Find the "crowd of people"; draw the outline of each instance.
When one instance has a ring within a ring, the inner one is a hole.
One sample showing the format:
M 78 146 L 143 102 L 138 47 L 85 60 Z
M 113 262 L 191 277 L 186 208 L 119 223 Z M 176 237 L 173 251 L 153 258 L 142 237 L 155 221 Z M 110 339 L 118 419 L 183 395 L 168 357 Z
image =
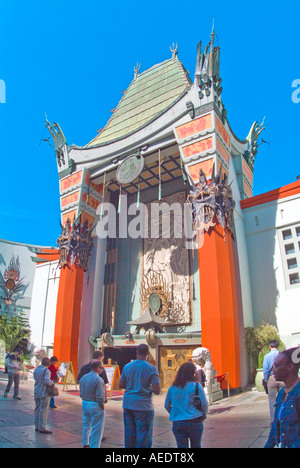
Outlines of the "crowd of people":
M 269 397 L 271 428 L 266 448 L 300 448 L 300 348 L 293 348 L 280 352 L 278 350 L 279 343 L 273 340 L 270 344 L 270 353 L 265 356 L 263 368 L 265 387 Z M 160 380 L 157 368 L 148 362 L 149 348 L 145 343 L 137 346 L 136 359 L 124 366 L 118 387 L 124 389 L 123 410 L 125 448 L 151 448 L 153 431 L 154 413 L 152 398 L 153 393 L 157 395 L 161 392 Z M 203 423 L 208 413 L 208 402 L 204 391 L 205 381 L 205 373 L 201 365 L 196 367 L 192 362 L 187 362 L 180 367 L 173 383 L 167 393 L 164 406 L 172 423 L 172 429 L 178 448 L 200 448 L 204 427 Z M 107 400 L 106 386 L 108 380 L 103 363 L 104 354 L 100 351 L 96 351 L 91 362 L 81 367 L 78 377 L 82 402 L 82 444 L 84 448 L 100 448 L 105 424 L 105 404 Z M 46 427 L 49 407 L 55 409 L 55 385 L 58 381 L 57 368 L 58 359 L 54 355 L 51 359 L 44 357 L 38 367 L 34 370 L 35 430 L 43 434 L 52 434 Z M 13 354 L 7 354 L 6 367 L 8 374 L 8 383 L 4 394 L 6 398 L 14 383 L 13 399 L 19 399 L 19 387 L 21 363 L 21 350 L 17 348 Z

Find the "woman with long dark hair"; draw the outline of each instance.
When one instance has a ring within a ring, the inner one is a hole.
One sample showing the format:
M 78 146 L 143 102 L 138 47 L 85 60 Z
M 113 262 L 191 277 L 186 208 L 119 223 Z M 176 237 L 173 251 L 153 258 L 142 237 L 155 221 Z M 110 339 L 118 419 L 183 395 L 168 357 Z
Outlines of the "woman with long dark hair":
M 195 381 L 196 368 L 194 364 L 190 363 L 185 363 L 179 368 L 174 382 L 168 391 L 165 402 L 165 409 L 170 413 L 170 421 L 174 422 L 172 428 L 177 444 L 178 448 L 189 448 L 189 441 L 191 448 L 201 448 L 201 441 L 203 433 L 203 422 L 206 418 L 208 410 L 208 403 L 202 385 Z M 196 402 L 196 397 L 197 393 L 200 404 Z

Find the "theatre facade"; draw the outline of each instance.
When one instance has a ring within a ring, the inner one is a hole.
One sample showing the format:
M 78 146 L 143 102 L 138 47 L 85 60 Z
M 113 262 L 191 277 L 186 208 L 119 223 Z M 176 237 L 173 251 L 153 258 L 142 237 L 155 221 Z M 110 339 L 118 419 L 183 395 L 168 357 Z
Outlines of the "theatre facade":
M 173 45 L 169 59 L 143 72 L 136 66 L 132 81 L 105 127 L 85 146 L 68 145 L 59 124 L 47 122 L 47 126 L 53 138 L 59 177 L 62 231 L 58 243 L 57 255 L 52 258 L 53 276 L 49 276 L 49 257 L 40 255 L 37 263 L 35 281 L 36 287 L 31 314 L 33 324 L 45 309 L 49 317 L 42 320 L 49 336 L 47 345 L 35 326 L 36 346 L 45 347 L 63 361 L 71 361 L 75 369 L 89 360 L 94 349 L 104 348 L 106 357 L 118 362 L 121 367 L 135 357 L 135 347 L 146 342 L 150 347 L 152 360 L 159 370 L 163 388 L 170 386 L 180 365 L 190 359 L 195 348 L 204 347 L 209 349 L 214 367 L 219 375 L 228 374 L 230 387 L 236 389 L 248 383 L 248 363 L 244 345 L 244 329 L 263 320 L 285 326 L 284 335 L 290 340 L 300 332 L 299 312 L 293 309 L 294 300 L 299 298 L 300 233 L 299 209 L 300 181 L 295 182 L 269 197 L 252 197 L 253 173 L 259 138 L 264 126 L 255 120 L 247 137 L 235 135 L 229 124 L 223 102 L 220 72 L 220 48 L 214 46 L 214 31 L 210 43 L 203 49 L 200 42 L 195 55 L 195 72 L 193 81 L 178 58 L 177 49 Z M 289 295 L 282 307 L 290 303 L 292 317 L 284 319 L 278 308 L 284 295 Z M 46 288 L 52 278 L 56 285 L 48 309 Z M 280 220 L 276 214 L 282 202 L 288 216 Z M 274 268 L 272 245 L 281 266 L 279 272 Z M 269 292 L 264 294 L 261 278 L 268 277 Z M 269 256 L 267 264 L 263 261 L 264 245 Z M 284 239 L 283 232 L 291 229 L 291 237 Z M 295 255 L 285 247 L 293 242 Z M 275 278 L 282 271 L 283 279 Z M 281 287 L 283 291 L 279 299 L 278 292 Z M 267 214 L 260 216 L 264 208 Z

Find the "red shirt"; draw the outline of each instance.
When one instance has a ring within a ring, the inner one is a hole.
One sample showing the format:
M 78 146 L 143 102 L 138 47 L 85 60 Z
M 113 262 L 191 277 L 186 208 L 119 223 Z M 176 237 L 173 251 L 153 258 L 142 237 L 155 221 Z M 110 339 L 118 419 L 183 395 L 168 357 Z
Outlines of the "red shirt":
M 51 375 L 50 379 L 53 381 L 57 379 L 56 372 L 57 374 L 57 370 L 55 366 L 54 365 L 50 365 L 49 368 L 48 368 L 51 373 Z

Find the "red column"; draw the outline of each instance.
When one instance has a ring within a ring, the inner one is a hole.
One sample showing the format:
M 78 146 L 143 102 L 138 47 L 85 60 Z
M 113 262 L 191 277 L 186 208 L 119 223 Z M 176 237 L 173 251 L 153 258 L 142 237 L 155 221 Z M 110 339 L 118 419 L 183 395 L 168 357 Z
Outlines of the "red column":
M 218 223 L 214 228 L 204 234 L 204 244 L 198 250 L 200 282 L 202 337 L 202 346 L 210 350 L 213 364 L 219 375 L 229 372 L 229 381 L 231 389 L 240 387 L 240 352 L 239 329 L 239 314 L 240 296 L 239 280 L 235 266 L 235 245 L 228 230 L 224 240 L 223 229 Z
M 79 332 L 81 305 L 82 293 L 84 270 L 76 265 L 70 266 L 70 262 L 61 270 L 57 303 L 55 329 L 53 354 L 61 361 L 71 361 L 74 368 L 75 375 L 77 375 L 78 352 Z

